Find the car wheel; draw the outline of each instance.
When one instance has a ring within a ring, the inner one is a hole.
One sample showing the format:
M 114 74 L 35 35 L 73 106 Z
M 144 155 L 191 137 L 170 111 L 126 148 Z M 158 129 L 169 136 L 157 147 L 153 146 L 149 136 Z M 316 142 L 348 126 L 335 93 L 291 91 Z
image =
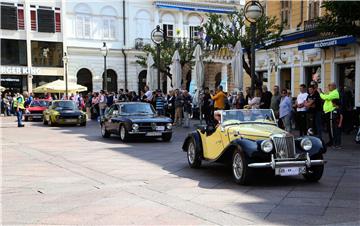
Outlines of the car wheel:
M 232 161 L 232 167 L 233 177 L 234 179 L 237 184 L 245 185 L 249 183 L 250 181 L 250 170 L 248 166 L 248 163 L 244 155 L 240 150 L 236 150 L 233 154 Z
M 44 125 L 48 125 L 48 121 L 46 119 L 44 115 L 43 119 L 43 123 Z
M 324 169 L 324 165 L 320 165 L 318 166 L 313 166 L 307 169 L 306 173 L 302 176 L 309 182 L 316 182 L 320 180 L 323 174 Z M 323 158 L 322 153 L 319 157 L 313 159 L 319 160 L 322 160 Z
M 172 133 L 167 133 L 162 135 L 162 140 L 166 142 L 170 141 L 172 137 Z
M 127 130 L 124 125 L 121 125 L 120 128 L 120 139 L 124 142 L 128 141 L 129 139 L 129 135 Z
M 201 164 L 201 157 L 198 150 L 197 150 L 195 142 L 192 138 L 188 143 L 187 146 L 187 155 L 188 163 L 191 168 L 200 168 Z
M 111 134 L 107 131 L 105 126 L 103 122 L 101 125 L 101 131 L 102 137 L 107 138 L 109 138 Z

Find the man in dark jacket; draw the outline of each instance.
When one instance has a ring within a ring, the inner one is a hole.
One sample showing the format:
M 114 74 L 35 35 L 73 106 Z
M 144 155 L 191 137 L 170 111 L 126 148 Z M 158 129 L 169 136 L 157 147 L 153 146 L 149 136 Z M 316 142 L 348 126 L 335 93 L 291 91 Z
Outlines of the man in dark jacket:
M 210 124 L 212 120 L 211 109 L 211 97 L 210 92 L 208 87 L 205 87 L 204 91 L 203 102 L 202 108 L 202 112 L 204 115 L 205 121 L 208 126 Z
M 270 109 L 271 100 L 272 96 L 272 93 L 268 91 L 266 84 L 265 86 L 264 84 L 262 88 L 262 92 L 260 107 L 262 109 Z

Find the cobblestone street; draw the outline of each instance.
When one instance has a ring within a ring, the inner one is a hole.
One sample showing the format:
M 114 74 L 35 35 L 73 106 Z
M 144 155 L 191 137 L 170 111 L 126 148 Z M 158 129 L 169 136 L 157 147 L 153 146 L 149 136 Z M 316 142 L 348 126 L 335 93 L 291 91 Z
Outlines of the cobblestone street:
M 172 142 L 148 141 L 122 143 L 118 137 L 113 136 L 109 139 L 101 138 L 99 124 L 90 121 L 87 127 L 46 127 L 40 122 L 28 122 L 25 128 L 17 128 L 13 118 L 1 118 L 2 170 L 2 225 L 19 224 L 138 224 L 154 225 L 169 224 L 183 225 L 187 224 L 228 225 L 259 224 L 263 225 L 278 224 L 298 225 L 311 224 L 331 224 L 358 225 L 360 221 L 360 147 L 355 145 L 350 136 L 345 138 L 344 150 L 330 150 L 324 155 L 327 162 L 323 178 L 316 184 L 307 183 L 302 177 L 282 178 L 258 178 L 258 182 L 250 186 L 238 186 L 232 180 L 230 170 L 222 165 L 206 164 L 199 170 L 189 169 L 185 154 L 181 150 L 181 145 L 188 130 L 176 128 Z

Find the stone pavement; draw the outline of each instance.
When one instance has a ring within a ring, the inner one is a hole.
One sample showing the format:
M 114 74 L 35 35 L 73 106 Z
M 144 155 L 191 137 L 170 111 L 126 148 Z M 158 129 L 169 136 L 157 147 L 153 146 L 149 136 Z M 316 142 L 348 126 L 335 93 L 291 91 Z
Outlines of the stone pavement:
M 230 170 L 219 164 L 206 164 L 199 170 L 189 169 L 185 154 L 181 150 L 182 141 L 189 130 L 177 128 L 172 141 L 168 143 L 145 140 L 123 144 L 116 136 L 106 140 L 101 137 L 98 124 L 90 121 L 87 127 L 46 127 L 40 122 L 28 122 L 25 128 L 17 128 L 14 118 L 1 118 L 1 123 L 2 174 L 1 199 L 1 225 L 28 224 L 104 225 L 117 224 L 158 225 L 297 225 L 315 225 L 360 225 L 360 146 L 353 143 L 351 137 L 345 137 L 344 150 L 328 150 L 325 156 L 327 163 L 324 175 L 319 183 L 307 183 L 301 177 L 283 178 L 267 178 L 259 177 L 257 183 L 251 186 L 240 186 L 233 183 Z

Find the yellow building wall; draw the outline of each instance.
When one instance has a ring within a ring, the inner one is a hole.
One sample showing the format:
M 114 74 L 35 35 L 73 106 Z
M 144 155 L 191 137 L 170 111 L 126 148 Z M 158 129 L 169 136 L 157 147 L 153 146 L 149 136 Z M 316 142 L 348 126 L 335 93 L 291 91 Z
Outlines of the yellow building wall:
M 272 17 L 272 16 L 276 16 L 278 19 L 277 21 L 279 25 L 281 23 L 280 14 L 280 10 L 281 4 L 280 6 L 280 1 L 267 1 L 266 5 L 267 9 L 267 16 Z
M 250 87 L 251 85 L 251 80 L 250 76 L 246 73 L 244 73 L 243 82 L 243 90 L 244 92 L 246 87 Z
M 293 29 L 298 27 L 297 26 L 301 21 L 301 1 L 291 1 L 291 16 L 290 14 L 291 22 L 291 27 L 289 27 Z M 302 3 L 305 5 L 306 3 L 307 2 Z M 303 15 L 305 14 L 306 15 L 303 10 Z M 303 21 L 305 19 L 303 16 Z
M 324 78 L 325 76 L 323 83 L 324 81 L 324 86 L 326 90 L 327 86 L 331 81 L 331 64 L 329 63 L 325 63 L 324 68 L 324 74 L 325 72 Z
M 293 96 L 297 96 L 299 94 L 300 78 L 300 67 L 295 67 L 294 70 L 294 77 L 293 75 L 294 81 L 293 83 L 294 87 L 294 91 Z

